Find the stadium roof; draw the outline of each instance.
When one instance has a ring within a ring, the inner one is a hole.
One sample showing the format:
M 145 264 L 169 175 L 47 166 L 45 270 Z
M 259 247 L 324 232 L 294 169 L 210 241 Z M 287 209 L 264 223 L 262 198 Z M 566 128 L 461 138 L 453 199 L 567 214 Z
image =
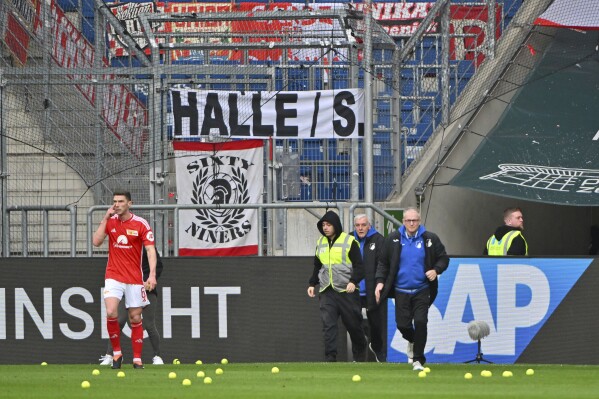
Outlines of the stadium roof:
M 559 28 L 551 46 L 542 54 L 536 54 L 531 50 L 531 57 L 542 57 L 527 83 L 523 85 L 498 122 L 462 169 L 452 180 L 450 184 L 498 195 L 556 204 L 586 206 L 599 206 L 599 53 L 596 46 L 599 41 L 599 31 L 582 31 Z

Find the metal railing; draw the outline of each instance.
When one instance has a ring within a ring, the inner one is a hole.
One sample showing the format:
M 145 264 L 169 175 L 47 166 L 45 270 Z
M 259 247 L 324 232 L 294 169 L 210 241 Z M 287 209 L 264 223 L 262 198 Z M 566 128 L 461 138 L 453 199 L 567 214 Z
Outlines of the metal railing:
M 376 205 L 367 203 L 356 203 L 352 204 L 346 203 L 315 202 L 311 203 L 280 203 L 266 204 L 220 205 L 219 209 L 258 209 L 258 231 L 264 231 L 264 224 L 263 211 L 269 209 L 309 209 L 336 208 L 344 221 L 344 225 L 349 226 L 353 224 L 348 222 L 350 216 L 359 208 L 365 208 L 374 210 L 377 213 L 394 223 L 402 224 L 391 215 L 381 208 Z M 183 205 L 136 205 L 131 209 L 146 211 L 173 211 L 173 256 L 178 256 L 179 238 L 179 211 L 184 210 L 213 209 L 214 205 L 196 205 L 187 204 Z M 107 206 L 94 206 L 89 208 L 87 215 L 87 256 L 93 257 L 93 246 L 92 241 L 94 229 L 93 214 L 99 211 L 105 212 L 109 207 Z M 264 256 L 264 239 L 258 239 L 258 256 Z M 345 212 L 346 208 L 350 212 Z M 318 218 L 321 216 L 313 215 Z
M 29 250 L 28 246 L 29 240 L 29 212 L 42 212 L 42 234 L 43 256 L 48 257 L 50 253 L 49 248 L 51 239 L 49 225 L 49 212 L 69 212 L 70 220 L 70 257 L 76 257 L 77 227 L 77 207 L 72 205 L 65 206 L 10 206 L 6 208 L 7 215 L 5 225 L 2 231 L 3 253 L 5 257 L 10 257 L 11 253 L 10 244 L 11 244 L 10 235 L 10 213 L 17 212 L 21 212 L 21 253 L 23 257 L 29 256 Z

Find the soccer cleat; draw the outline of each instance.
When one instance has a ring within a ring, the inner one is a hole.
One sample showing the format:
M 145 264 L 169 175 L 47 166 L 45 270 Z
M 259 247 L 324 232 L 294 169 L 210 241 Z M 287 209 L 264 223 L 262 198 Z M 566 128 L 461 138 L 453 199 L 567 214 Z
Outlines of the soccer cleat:
M 122 365 L 123 357 L 122 355 L 118 355 L 118 356 L 113 357 L 112 364 L 112 369 L 120 369 Z
M 418 361 L 414 361 L 413 364 L 413 371 L 423 371 L 424 369 L 423 365 Z
M 153 365 L 162 365 L 164 364 L 163 359 L 159 356 L 157 355 L 153 357 L 152 362 Z
M 134 362 L 133 364 L 133 368 L 136 369 L 144 369 L 144 367 L 142 363 L 138 362 Z
M 101 356 L 98 360 L 100 361 L 100 365 L 105 366 L 112 365 L 113 358 L 112 355 L 108 354 Z
M 408 364 L 412 364 L 413 362 L 413 355 L 414 357 L 413 349 L 414 343 L 412 342 L 408 342 L 406 352 L 408 359 Z

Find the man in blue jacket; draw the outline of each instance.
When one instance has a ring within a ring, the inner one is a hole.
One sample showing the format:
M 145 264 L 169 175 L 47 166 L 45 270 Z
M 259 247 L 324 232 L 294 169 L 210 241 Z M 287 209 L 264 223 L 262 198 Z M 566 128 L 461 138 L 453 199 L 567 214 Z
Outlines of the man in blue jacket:
M 377 285 L 375 289 L 375 296 L 378 301 L 389 296 L 395 298 L 395 315 L 397 327 L 408 344 L 407 352 L 408 358 L 408 363 L 413 363 L 413 370 L 418 371 L 423 370 L 426 359 L 424 354 L 427 338 L 428 311 L 436 297 L 438 289 L 438 281 L 437 277 L 447 269 L 449 262 L 449 258 L 442 243 L 437 235 L 428 231 L 420 225 L 421 219 L 420 212 L 415 208 L 409 208 L 404 211 L 403 218 L 403 225 L 386 238 L 384 253 L 379 262 L 376 274 Z
M 354 231 L 351 233 L 359 244 L 365 271 L 365 278 L 361 280 L 359 285 L 361 304 L 362 308 L 366 308 L 366 314 L 368 322 L 367 328 L 370 341 L 369 346 L 370 351 L 377 362 L 385 362 L 387 357 L 386 336 L 387 302 L 385 301 L 379 305 L 375 297 L 375 287 L 376 283 L 375 276 L 377 265 L 383 251 L 384 241 L 384 237 L 372 226 L 368 215 L 364 214 L 359 214 L 354 217 Z

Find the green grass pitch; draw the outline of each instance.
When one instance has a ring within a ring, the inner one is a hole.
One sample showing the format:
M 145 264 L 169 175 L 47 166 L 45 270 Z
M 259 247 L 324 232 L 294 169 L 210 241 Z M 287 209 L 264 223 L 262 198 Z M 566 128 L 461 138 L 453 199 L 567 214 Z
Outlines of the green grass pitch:
M 599 366 L 545 365 L 427 364 L 431 371 L 423 379 L 406 364 L 382 363 L 249 363 L 237 364 L 233 362 L 226 365 L 216 364 L 187 364 L 155 366 L 149 365 L 143 370 L 134 370 L 130 364 L 123 365 L 124 378 L 118 378 L 116 370 L 95 365 L 0 365 L 0 397 L 4 399 L 44 398 L 109 398 L 126 397 L 167 399 L 202 398 L 335 398 L 478 398 L 599 398 Z M 212 378 L 212 384 L 204 384 L 203 378 L 196 377 L 199 370 Z M 481 377 L 481 370 L 491 370 L 492 377 Z M 513 373 L 512 377 L 501 376 L 506 369 Z M 351 381 L 354 374 L 362 377 L 360 382 Z M 528 368 L 534 369 L 534 376 L 525 375 Z M 91 384 L 86 390 L 82 388 L 83 380 Z M 275 365 L 281 370 L 275 374 L 270 371 Z M 219 376 L 214 372 L 221 367 L 225 372 Z M 468 380 L 463 377 L 469 371 L 474 377 Z M 190 387 L 182 384 L 184 378 L 191 381 Z M 169 372 L 176 372 L 176 378 L 168 379 Z M 92 375 L 94 369 L 100 370 L 100 375 Z

